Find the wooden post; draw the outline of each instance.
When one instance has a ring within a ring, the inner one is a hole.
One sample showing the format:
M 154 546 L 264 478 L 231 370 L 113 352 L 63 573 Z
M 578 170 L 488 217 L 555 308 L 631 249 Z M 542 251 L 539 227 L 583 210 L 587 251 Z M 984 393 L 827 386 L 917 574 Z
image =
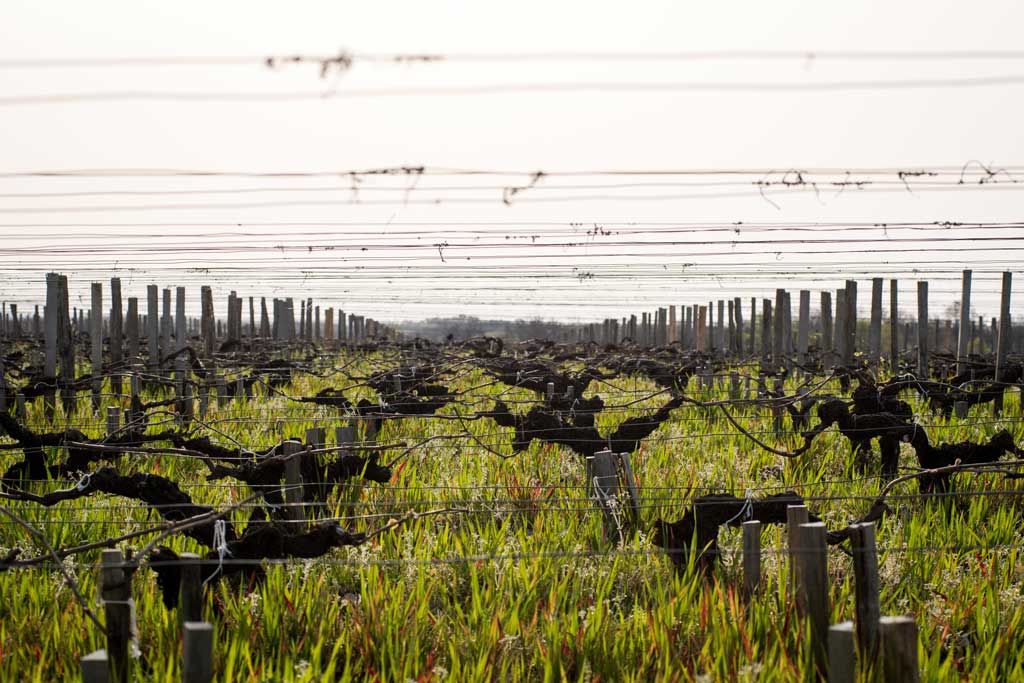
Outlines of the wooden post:
M 108 683 L 110 679 L 110 675 L 109 664 L 106 650 L 100 649 L 83 656 L 80 660 L 80 669 L 83 683 Z
M 811 647 L 818 671 L 827 672 L 827 642 L 830 612 L 830 604 L 827 567 L 826 527 L 822 522 L 801 524 L 799 533 L 801 545 L 797 590 L 798 605 L 809 619 L 811 627 Z
M 833 320 L 831 292 L 823 291 L 820 295 L 820 309 L 821 325 L 822 329 L 820 346 L 823 352 L 824 358 L 829 358 L 834 348 L 833 343 Z M 832 365 L 827 360 L 827 365 Z
M 72 385 L 76 376 L 75 361 L 74 332 L 69 314 L 69 295 L 68 280 L 66 276 L 60 274 L 58 285 L 59 302 L 57 307 L 58 319 L 58 354 L 60 358 L 60 368 L 63 402 L 66 413 L 71 413 L 75 407 L 77 395 Z
M 140 331 L 138 309 L 138 299 L 135 297 L 128 297 L 126 326 L 127 348 L 127 354 L 129 361 L 133 363 L 139 357 L 140 349 Z
M 847 339 L 845 318 L 847 313 L 846 296 L 845 289 L 840 289 L 836 291 L 835 310 L 835 319 L 833 341 L 834 354 L 836 358 L 836 365 L 841 366 L 844 362 L 846 354 L 845 347 Z
M 872 278 L 871 308 L 869 330 L 869 358 L 876 371 L 881 358 L 882 312 L 883 278 Z
M 46 276 L 46 304 L 44 312 L 45 334 L 44 376 L 47 382 L 56 382 L 57 372 L 57 357 L 58 321 L 61 316 L 58 312 L 59 302 L 59 274 L 49 272 Z M 46 412 L 48 419 L 52 419 L 55 406 L 53 390 L 47 390 L 44 400 Z
M 190 367 L 184 354 L 176 357 L 175 368 L 175 385 L 178 396 L 178 406 L 180 414 L 186 419 L 190 419 L 193 413 L 193 408 L 191 400 L 191 386 L 189 382 Z M 187 347 L 187 319 L 185 313 L 185 287 L 176 287 L 175 340 L 175 351 L 181 351 Z
M 621 465 L 628 495 L 631 514 L 634 529 L 640 526 L 640 501 L 632 468 L 630 454 L 627 452 L 617 454 Z
M 591 489 L 592 496 L 597 502 L 603 513 L 605 539 L 609 541 L 622 538 L 620 525 L 616 517 L 611 503 L 617 495 L 618 489 L 618 479 L 615 464 L 615 458 L 610 450 L 602 450 L 586 458 L 588 485 Z
M 828 683 L 854 683 L 857 663 L 855 652 L 854 625 L 852 621 L 846 621 L 830 626 L 828 634 Z
M 99 585 L 101 600 L 104 606 L 107 642 L 106 650 L 110 661 L 111 680 L 117 683 L 124 683 L 129 680 L 131 629 L 131 596 L 130 573 L 126 573 L 123 567 L 124 559 L 121 550 L 110 549 L 102 551 L 101 560 L 102 564 Z
M 113 436 L 121 429 L 121 409 L 117 406 L 108 406 L 106 413 L 106 428 L 108 437 Z
M 707 350 L 707 308 L 701 305 L 698 309 L 696 344 L 696 351 L 703 352 Z
M 183 624 L 183 648 L 182 683 L 210 683 L 213 679 L 213 625 L 207 622 L 188 621 Z
M 149 285 L 147 288 L 147 312 L 146 327 L 149 367 L 150 372 L 155 374 L 159 367 L 159 331 L 158 323 L 159 319 L 158 304 L 158 289 L 156 285 Z
M 882 680 L 886 683 L 919 683 L 920 675 L 918 666 L 917 625 L 913 618 L 902 616 L 888 616 L 880 618 L 879 627 L 881 646 L 881 658 Z
M 844 317 L 845 334 L 844 347 L 844 356 L 843 361 L 846 366 L 852 366 L 856 348 L 857 316 L 857 282 L 848 279 L 845 283 L 845 297 L 846 311 Z
M 1002 283 L 1000 305 L 1000 314 L 996 352 L 995 383 L 1001 382 L 1001 374 L 1005 367 L 1011 340 L 1011 324 L 1010 309 L 1012 278 L 1012 272 L 1004 272 L 1002 276 Z M 993 405 L 993 414 L 997 416 L 1001 413 L 1005 388 L 996 395 Z
M 799 295 L 798 331 L 797 350 L 801 363 L 806 363 L 809 343 L 810 323 L 810 290 L 800 290 Z
M 899 370 L 899 327 L 898 304 L 898 280 L 890 279 L 890 370 L 893 375 L 898 374 Z
M 171 310 L 171 290 L 165 287 L 162 291 L 162 304 L 163 316 L 161 322 L 161 355 L 169 355 L 172 351 L 171 339 L 173 332 L 173 322 Z
M 928 283 L 920 280 L 917 285 L 918 320 L 918 332 L 917 336 L 918 346 L 917 374 L 920 379 L 928 379 L 929 375 L 928 325 Z
M 201 335 L 203 343 L 203 356 L 207 359 L 212 358 L 215 350 L 216 334 L 216 325 L 212 289 L 210 286 L 201 286 Z
M 283 443 L 283 454 L 290 457 L 285 463 L 285 487 L 286 516 L 292 521 L 301 523 L 305 521 L 305 513 L 302 506 L 303 498 L 300 456 L 299 453 L 304 450 L 302 444 L 293 440 L 288 440 Z
M 799 564 L 798 559 L 801 553 L 800 526 L 809 522 L 809 513 L 806 505 L 788 505 L 787 510 L 787 528 L 789 564 L 791 585 L 796 586 L 796 577 L 799 572 Z
M 757 320 L 756 316 L 757 308 L 757 301 L 756 297 L 751 297 L 750 316 L 749 356 L 753 357 L 757 354 L 756 346 L 756 338 Z
M 122 391 L 122 381 L 123 341 L 123 315 L 121 289 L 121 283 L 119 278 L 111 278 L 111 305 L 109 321 L 109 340 L 110 362 L 112 371 L 111 380 L 111 393 L 118 397 Z
M 94 411 L 98 411 L 101 404 L 101 395 L 103 376 L 103 338 L 102 283 L 91 283 L 91 324 L 90 333 L 91 355 L 91 372 L 92 406 Z
M 203 621 L 203 608 L 202 593 L 203 589 L 201 577 L 201 557 L 194 553 L 183 553 L 180 556 L 181 564 L 178 611 L 178 618 L 179 624 L 183 629 L 185 622 Z
M 744 578 L 744 595 L 748 600 L 753 598 L 758 593 L 761 580 L 761 551 L 760 544 L 761 522 L 754 520 L 742 522 L 742 551 Z
M 676 308 L 675 304 L 668 307 L 668 343 L 671 344 L 679 341 L 677 323 Z
M 268 313 L 268 309 L 265 297 L 261 297 L 260 332 L 260 337 L 265 339 L 271 336 L 269 316 Z
M 766 363 L 772 362 L 772 331 L 773 327 L 772 316 L 772 302 L 768 299 L 762 299 L 761 334 L 762 360 Z
M 735 341 L 735 351 L 737 356 L 742 356 L 744 352 L 744 346 L 743 342 L 744 332 L 744 323 L 742 311 L 742 301 L 740 297 L 735 297 L 734 300 L 735 332 L 736 336 Z
M 784 350 L 783 343 L 784 331 L 785 299 L 786 293 L 784 289 L 776 289 L 775 305 L 773 310 L 774 318 L 772 332 L 772 361 L 773 367 L 778 367 L 782 362 Z
M 716 348 L 719 356 L 725 356 L 725 328 L 724 324 L 725 310 L 725 304 L 724 300 L 718 300 L 717 322 Z
M 851 546 L 855 583 L 856 634 L 862 660 L 870 667 L 877 656 L 879 636 L 878 625 L 880 616 L 878 564 L 874 524 L 866 523 L 851 526 Z

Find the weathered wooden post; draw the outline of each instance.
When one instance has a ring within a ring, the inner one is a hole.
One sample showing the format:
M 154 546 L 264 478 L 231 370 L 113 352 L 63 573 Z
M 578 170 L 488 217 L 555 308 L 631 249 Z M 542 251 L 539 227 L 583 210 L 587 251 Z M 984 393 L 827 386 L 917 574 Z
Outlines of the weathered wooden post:
M 707 308 L 701 305 L 698 309 L 696 344 L 696 351 L 703 352 L 707 350 Z
M 161 322 L 161 356 L 169 355 L 173 350 L 171 339 L 173 334 L 172 301 L 172 291 L 168 288 L 162 289 L 162 304 L 163 316 Z
M 138 359 L 140 352 L 140 330 L 138 310 L 138 299 L 135 297 L 128 297 L 126 326 L 127 350 L 128 362 L 133 363 Z
M 918 315 L 917 328 L 918 354 L 917 371 L 919 379 L 928 379 L 929 375 L 928 321 L 928 281 L 918 281 L 917 286 Z
M 91 325 L 90 329 L 91 361 L 91 374 L 92 406 L 94 411 L 99 411 L 102 399 L 101 395 L 103 376 L 103 330 L 102 283 L 91 283 Z
M 734 300 L 735 332 L 736 330 L 735 351 L 737 356 L 742 356 L 744 352 L 744 346 L 743 342 L 744 334 L 744 323 L 742 311 L 742 301 L 740 297 L 735 297 Z
M 635 530 L 640 524 L 640 501 L 634 475 L 632 468 L 630 453 L 626 452 L 618 453 L 619 463 L 622 469 L 622 473 L 626 486 L 626 491 L 629 501 L 630 514 L 632 523 L 631 528 Z
M 201 335 L 203 343 L 203 354 L 204 358 L 209 359 L 213 357 L 215 348 L 216 336 L 216 324 L 212 291 L 212 287 L 203 285 L 201 288 Z
M 820 306 L 821 328 L 822 328 L 820 345 L 828 367 L 833 364 L 831 358 L 834 347 L 833 342 L 833 320 L 831 292 L 826 291 L 822 291 L 820 295 Z
M 74 342 L 73 330 L 69 314 L 69 291 L 68 280 L 66 276 L 60 275 L 58 279 L 58 289 L 59 299 L 57 308 L 58 316 L 58 352 L 60 359 L 60 367 L 63 402 L 65 413 L 69 414 L 74 411 L 77 397 L 76 390 L 73 384 L 76 376 Z
M 853 683 L 856 679 L 856 671 L 857 663 L 855 649 L 854 624 L 851 620 L 829 626 L 828 641 L 828 683 Z
M 898 374 L 899 370 L 899 348 L 898 344 L 899 338 L 898 292 L 898 280 L 890 279 L 890 370 L 893 375 Z
M 827 645 L 830 611 L 830 602 L 828 585 L 827 562 L 826 528 L 822 522 L 801 524 L 799 536 L 801 544 L 798 577 L 797 593 L 798 605 L 810 621 L 811 647 L 817 669 L 823 673 L 827 673 Z
M 286 516 L 294 522 L 301 523 L 305 521 L 305 512 L 303 508 L 303 497 L 300 455 L 304 448 L 298 441 L 288 440 L 283 443 L 283 455 L 289 456 L 285 463 L 285 490 Z
M 856 342 L 857 324 L 857 283 L 853 280 L 846 280 L 844 289 L 845 295 L 846 311 L 844 317 L 844 333 L 846 338 L 844 341 L 844 353 L 843 362 L 847 367 L 852 366 L 857 344 Z
M 761 342 L 762 358 L 763 362 L 768 363 L 773 362 L 772 353 L 772 332 L 773 328 L 772 313 L 772 302 L 768 299 L 762 299 L 762 305 L 761 328 Z
M 742 550 L 744 581 L 744 595 L 747 600 L 751 600 L 759 591 L 761 580 L 761 549 L 760 544 L 761 522 L 753 520 L 742 522 Z
M 809 522 L 809 513 L 806 505 L 787 505 L 787 524 L 788 554 L 791 585 L 796 586 L 796 577 L 799 572 L 799 564 L 798 559 L 801 553 L 800 526 Z
M 856 524 L 851 527 L 851 547 L 855 580 L 856 634 L 862 661 L 869 667 L 873 665 L 877 655 L 879 638 L 878 627 L 880 615 L 878 563 L 874 527 L 872 523 Z
M 44 376 L 47 383 L 52 383 L 55 387 L 57 379 L 57 369 L 58 321 L 61 316 L 58 312 L 59 302 L 59 274 L 49 272 L 46 276 L 46 304 L 44 313 L 45 319 L 45 335 Z M 52 420 L 55 408 L 55 395 L 53 389 L 47 389 L 44 399 L 45 409 L 47 419 Z
M 110 664 L 111 680 L 117 683 L 124 683 L 129 680 L 130 664 L 130 645 L 132 637 L 131 573 L 124 570 L 124 557 L 119 549 L 102 550 L 101 560 L 102 564 L 99 585 L 101 601 L 104 607 L 106 628 L 107 646 L 106 650 Z
M 773 367 L 777 367 L 782 364 L 784 349 L 783 343 L 784 333 L 785 301 L 786 293 L 784 289 L 776 289 L 776 294 L 775 303 L 773 311 L 774 317 L 772 333 L 772 361 Z
M 616 498 L 618 491 L 618 479 L 614 454 L 609 450 L 602 450 L 586 458 L 587 464 L 587 478 L 590 485 L 592 496 L 597 502 L 603 513 L 605 538 L 610 541 L 617 538 L 622 540 L 622 529 L 615 512 Z
M 200 556 L 194 553 L 181 553 L 180 557 L 181 561 L 178 612 L 178 618 L 179 626 L 183 628 L 186 622 L 203 621 L 203 600 L 202 593 L 203 589 L 201 575 L 202 561 Z
M 183 648 L 182 683 L 210 683 L 213 679 L 213 625 L 207 622 L 188 621 L 183 624 Z
M 881 658 L 882 680 L 886 683 L 920 683 L 920 674 L 918 666 L 917 625 L 913 618 L 902 616 L 886 616 L 879 619 L 879 627 L 881 646 Z
M 810 330 L 810 298 L 811 292 L 808 290 L 800 290 L 799 295 L 799 308 L 797 350 L 801 363 L 806 363 L 808 351 Z
M 158 288 L 156 285 L 147 285 L 147 313 L 146 326 L 148 357 L 148 366 L 151 373 L 155 375 L 159 368 L 160 359 L 159 344 L 159 333 Z
M 80 660 L 80 669 L 83 683 L 108 683 L 110 679 L 110 665 L 108 659 L 106 649 L 100 649 L 83 656 Z
M 1002 383 L 1001 373 L 1005 368 L 1011 341 L 1011 321 L 1010 310 L 1012 279 L 1012 272 L 1003 272 L 1002 277 L 1002 282 L 1000 304 L 1000 314 L 996 352 L 995 383 Z M 1005 389 L 1001 389 L 995 398 L 993 406 L 994 415 L 998 415 L 1002 412 L 1003 396 Z
M 869 354 L 870 360 L 876 372 L 881 358 L 882 310 L 883 278 L 872 278 L 871 307 L 869 329 Z
M 109 340 L 110 362 L 112 372 L 110 380 L 112 394 L 119 397 L 122 392 L 122 384 L 123 338 L 123 315 L 121 289 L 121 283 L 119 278 L 112 278 L 110 282 L 111 286 L 111 307 L 109 317 Z

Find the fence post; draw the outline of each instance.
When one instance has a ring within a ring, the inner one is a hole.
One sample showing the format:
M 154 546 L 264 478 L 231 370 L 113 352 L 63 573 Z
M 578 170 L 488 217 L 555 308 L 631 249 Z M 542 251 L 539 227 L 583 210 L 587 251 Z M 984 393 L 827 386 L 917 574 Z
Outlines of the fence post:
M 776 368 L 782 365 L 783 360 L 784 348 L 783 342 L 784 336 L 785 300 L 786 293 L 784 289 L 776 289 L 776 294 L 773 312 L 774 317 L 772 331 L 772 367 Z
M 609 450 L 602 450 L 586 458 L 588 484 L 603 513 L 605 537 L 608 541 L 617 537 L 621 538 L 621 527 L 612 506 L 617 494 L 618 486 L 618 480 L 613 453 Z
M 119 278 L 112 278 L 110 282 L 111 290 L 111 307 L 109 316 L 109 342 L 110 364 L 112 370 L 111 381 L 111 393 L 119 397 L 122 391 L 122 370 L 121 366 L 123 358 L 123 315 L 121 291 L 121 283 Z
M 742 522 L 742 551 L 744 578 L 744 595 L 748 601 L 752 599 L 759 591 L 761 579 L 761 549 L 760 544 L 761 522 L 754 520 Z
M 304 450 L 302 444 L 293 440 L 288 440 L 283 443 L 283 455 L 290 456 L 285 463 L 285 489 L 286 515 L 290 520 L 300 523 L 305 521 L 305 514 L 302 506 L 303 498 L 300 456 L 299 453 Z
M 844 351 L 844 365 L 851 367 L 856 350 L 857 316 L 857 283 L 853 280 L 846 280 L 844 289 L 845 295 L 846 313 L 844 317 L 845 332 Z
M 856 664 L 854 630 L 854 624 L 850 620 L 829 626 L 828 641 L 828 679 L 829 683 L 855 683 Z
M 833 325 L 832 302 L 831 292 L 826 291 L 822 291 L 820 295 L 821 338 L 820 345 L 825 361 L 825 367 L 832 366 L 831 355 L 834 348 L 833 339 Z
M 640 503 L 633 472 L 631 465 L 631 460 L 629 452 L 624 452 L 617 455 L 621 464 L 626 485 L 627 492 L 630 502 L 630 507 L 634 529 L 640 526 Z
M 131 575 L 125 571 L 123 554 L 120 550 L 109 549 L 102 551 L 101 559 L 100 592 L 105 614 L 107 646 L 106 650 L 110 661 L 111 679 L 116 683 L 124 683 L 129 680 L 129 648 L 131 640 Z
M 147 308 L 146 331 L 149 369 L 152 374 L 156 374 L 159 367 L 160 356 L 159 351 L 159 319 L 158 296 L 158 289 L 156 285 L 147 285 Z
M 179 625 L 183 628 L 186 622 L 202 621 L 203 613 L 201 573 L 201 557 L 194 553 L 181 553 L 180 558 L 181 562 L 178 613 Z
M 917 625 L 913 618 L 902 616 L 886 616 L 879 620 L 881 647 L 882 680 L 886 683 L 919 683 L 920 677 L 918 666 L 917 637 Z
M 899 348 L 898 344 L 899 338 L 898 293 L 898 279 L 890 279 L 890 370 L 893 375 L 898 374 L 899 370 Z
M 796 577 L 799 572 L 798 560 L 801 548 L 800 529 L 801 525 L 808 523 L 809 519 L 808 508 L 804 505 L 787 505 L 787 526 L 789 569 L 791 586 L 796 586 Z
M 83 683 L 107 683 L 110 679 L 109 663 L 106 650 L 100 649 L 83 656 L 80 660 L 80 669 Z
M 929 375 L 928 326 L 928 281 L 918 281 L 917 286 L 917 293 L 918 313 L 917 330 L 918 352 L 917 372 L 920 379 L 928 379 Z
M 851 546 L 855 583 L 856 634 L 861 657 L 867 667 L 872 666 L 877 655 L 879 635 L 878 630 L 878 621 L 880 617 L 878 564 L 874 524 L 866 523 L 851 526 Z
M 826 527 L 822 522 L 800 524 L 800 551 L 797 593 L 798 604 L 802 612 L 810 619 L 811 647 L 818 672 L 827 673 L 827 640 L 830 612 L 830 604 L 827 569 Z
M 183 646 L 182 683 L 210 683 L 213 679 L 213 627 L 211 623 L 205 622 L 188 621 L 183 624 Z
M 58 322 L 60 316 L 58 312 L 59 302 L 59 274 L 49 272 L 46 276 L 46 303 L 44 311 L 44 344 L 45 348 L 44 361 L 44 376 L 47 382 L 53 382 L 56 386 L 57 366 L 58 356 L 57 352 Z M 45 412 L 48 419 L 52 419 L 55 407 L 55 395 L 53 389 L 47 389 L 44 398 Z
M 876 372 L 881 358 L 881 338 L 883 278 L 872 278 L 871 308 L 869 330 L 869 356 L 872 364 Z
M 91 370 L 92 407 L 94 411 L 98 411 L 101 404 L 101 395 L 103 376 L 103 336 L 102 283 L 91 283 L 91 316 L 90 320 Z
M 1000 375 L 1006 364 L 1007 354 L 1009 350 L 1011 337 L 1010 332 L 1011 328 L 1010 307 L 1012 276 L 1012 272 L 1004 272 L 1002 276 L 1002 284 L 1000 304 L 1000 314 L 998 335 L 996 351 L 996 363 L 994 380 L 997 384 L 1001 382 Z M 1002 412 L 1003 397 L 1005 389 L 1001 388 L 997 394 L 993 403 L 993 413 L 997 416 Z

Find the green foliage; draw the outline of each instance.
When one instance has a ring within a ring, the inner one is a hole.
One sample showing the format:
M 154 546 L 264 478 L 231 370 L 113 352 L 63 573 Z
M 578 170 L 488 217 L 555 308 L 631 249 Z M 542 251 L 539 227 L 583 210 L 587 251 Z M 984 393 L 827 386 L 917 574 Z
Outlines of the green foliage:
M 783 557 L 784 531 L 766 526 L 764 594 L 747 607 L 739 598 L 738 531 L 723 529 L 720 540 L 728 559 L 710 580 L 675 574 L 663 553 L 648 543 L 646 530 L 656 517 L 679 518 L 693 494 L 753 487 L 796 488 L 832 529 L 862 516 L 883 483 L 875 478 L 851 477 L 848 443 L 830 431 L 802 459 L 786 462 L 755 447 L 716 413 L 685 405 L 633 455 L 645 528 L 617 548 L 603 540 L 600 515 L 587 499 L 583 462 L 569 450 L 537 443 L 512 459 L 500 459 L 464 437 L 433 441 L 409 455 L 389 486 L 347 484 L 331 497 L 327 514 L 341 518 L 352 530 L 373 530 L 410 510 L 470 506 L 472 514 L 432 516 L 408 523 L 362 547 L 337 549 L 328 557 L 270 566 L 266 582 L 247 594 L 222 581 L 208 596 L 207 617 L 215 623 L 216 681 L 520 681 L 809 681 L 806 627 L 795 611 Z M 893 503 L 904 511 L 883 521 L 878 530 L 883 613 L 913 615 L 919 623 L 923 680 L 1020 680 L 1024 674 L 1022 566 L 1013 547 L 1018 545 L 1019 495 L 987 495 L 941 501 L 906 498 Z M 104 644 L 52 566 L 0 573 L 0 681 L 78 681 L 78 658 Z M 221 433 L 214 440 L 263 447 L 318 425 L 329 429 L 344 423 L 336 413 L 258 391 L 256 401 L 219 406 L 212 399 L 207 419 Z M 9 507 L 42 530 L 54 546 L 74 545 L 146 527 L 157 520 L 144 506 L 117 498 L 94 496 L 50 508 L 12 502 Z M 145 671 L 139 680 L 174 681 L 180 674 L 177 618 L 161 604 L 152 572 L 143 568 L 133 585 Z M 208 485 L 198 461 L 170 456 L 129 456 L 116 463 L 123 473 L 152 472 L 175 479 L 201 504 L 227 504 L 248 495 L 243 486 Z M 985 438 L 1020 419 L 1018 400 L 1010 397 L 1002 420 L 994 421 L 978 409 L 966 420 L 942 421 L 918 405 L 933 441 Z M 414 443 L 437 434 L 462 435 L 460 421 L 416 418 L 388 421 L 378 439 Z M 507 400 L 534 398 L 462 369 L 450 381 L 455 390 L 476 386 L 459 412 L 488 408 L 499 392 Z M 835 549 L 829 555 L 834 620 L 853 618 L 850 559 Z M 621 378 L 594 387 L 609 405 L 625 404 L 656 389 L 641 379 Z M 511 453 L 511 432 L 485 419 L 464 423 L 477 438 L 503 454 Z M 764 439 L 790 447 L 798 444 L 798 435 L 772 436 L 769 414 L 737 408 L 737 418 Z M 58 409 L 56 423 L 100 435 L 105 421 L 82 400 L 73 416 Z M 85 595 L 94 596 L 98 552 L 67 560 Z M 597 427 L 606 434 L 624 419 L 660 406 L 663 396 L 601 414 Z M 17 545 L 26 557 L 42 551 L 20 529 L 0 525 L 0 554 Z M 309 395 L 343 380 L 298 374 L 287 395 Z M 997 476 L 963 475 L 956 480 L 961 491 L 1012 489 Z M 385 366 L 382 359 L 363 358 L 350 368 L 355 373 Z M 29 405 L 28 424 L 45 429 L 41 405 Z M 202 551 L 183 536 L 170 542 L 177 551 Z M 7 450 L 0 457 L 4 469 L 19 456 Z M 918 492 L 912 483 L 899 487 L 897 495 Z M 916 465 L 908 447 L 901 464 Z M 709 398 L 726 398 L 724 390 L 713 388 Z M 35 485 L 39 491 L 65 484 L 55 482 Z M 363 387 L 349 396 L 373 396 Z

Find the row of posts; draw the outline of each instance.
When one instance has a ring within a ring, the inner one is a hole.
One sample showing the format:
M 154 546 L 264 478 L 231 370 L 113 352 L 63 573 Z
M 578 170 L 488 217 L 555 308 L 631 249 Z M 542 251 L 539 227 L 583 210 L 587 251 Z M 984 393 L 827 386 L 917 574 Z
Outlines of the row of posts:
M 762 356 L 771 361 L 796 354 L 798 358 L 807 354 L 813 339 L 821 351 L 833 354 L 837 363 L 851 365 L 862 334 L 858 325 L 858 282 L 848 279 L 837 292 L 821 291 L 817 319 L 811 318 L 811 291 L 799 290 L 797 308 L 797 328 L 794 336 L 791 294 L 784 289 L 777 289 L 774 299 L 761 299 L 760 335 L 758 331 L 758 298 L 749 299 L 749 318 L 744 321 L 742 299 L 721 300 L 704 305 L 671 306 L 623 318 L 606 318 L 602 322 L 581 326 L 578 330 L 578 340 L 602 343 L 620 343 L 628 339 L 644 346 L 661 346 L 677 343 L 694 350 L 736 356 Z M 973 320 L 970 314 L 972 270 L 962 272 L 962 287 L 958 320 L 930 320 L 928 308 L 928 282 L 917 282 L 917 319 L 912 321 L 901 320 L 898 312 L 899 280 L 889 280 L 889 335 L 887 352 L 890 359 L 899 357 L 913 340 L 918 350 L 917 367 L 921 371 L 932 349 L 956 354 L 959 363 L 965 365 L 969 354 L 983 351 L 987 339 L 988 350 L 1004 355 L 1012 343 L 1020 344 L 1020 339 L 1012 339 L 1009 310 L 1012 273 L 1003 272 L 999 319 L 992 318 L 990 328 L 983 317 Z M 883 357 L 884 279 L 875 277 L 871 283 L 870 316 L 866 330 L 868 359 L 876 363 Z
M 201 318 L 186 317 L 186 288 L 176 287 L 172 309 L 172 290 L 148 285 L 146 298 L 147 314 L 141 314 L 137 297 L 128 297 L 125 315 L 120 278 L 111 278 L 109 309 L 105 308 L 103 283 L 91 283 L 89 310 L 71 308 L 67 276 L 50 272 L 46 277 L 46 299 L 42 314 L 37 306 L 30 333 L 44 339 L 44 376 L 55 384 L 48 394 L 47 406 L 52 415 L 53 394 L 59 388 L 66 406 L 74 402 L 76 374 L 74 345 L 76 332 L 88 331 L 93 405 L 99 408 L 105 368 L 119 368 L 140 357 L 144 347 L 148 359 L 148 370 L 154 374 L 159 372 L 162 358 L 185 348 L 190 336 L 199 335 L 201 342 L 199 353 L 208 359 L 214 355 L 218 338 L 239 342 L 243 338 L 243 299 L 230 292 L 226 325 L 215 318 L 211 287 L 201 288 Z M 260 298 L 261 313 L 258 336 L 288 341 L 298 339 L 360 343 L 372 337 L 393 336 L 393 329 L 372 319 L 331 308 L 326 309 L 322 326 L 319 306 L 314 307 L 312 298 L 301 302 L 299 331 L 296 335 L 293 299 L 275 299 L 273 324 L 269 321 L 266 299 Z M 28 333 L 21 328 L 16 306 L 12 304 L 10 318 L 4 317 L 3 329 L 0 333 L 0 409 L 6 409 L 9 398 L 3 363 L 5 341 L 16 339 Z M 175 369 L 176 381 L 186 387 L 187 360 L 180 355 Z M 254 299 L 249 297 L 249 337 L 257 336 Z M 110 374 L 112 393 L 121 394 L 121 374 L 114 372 Z

